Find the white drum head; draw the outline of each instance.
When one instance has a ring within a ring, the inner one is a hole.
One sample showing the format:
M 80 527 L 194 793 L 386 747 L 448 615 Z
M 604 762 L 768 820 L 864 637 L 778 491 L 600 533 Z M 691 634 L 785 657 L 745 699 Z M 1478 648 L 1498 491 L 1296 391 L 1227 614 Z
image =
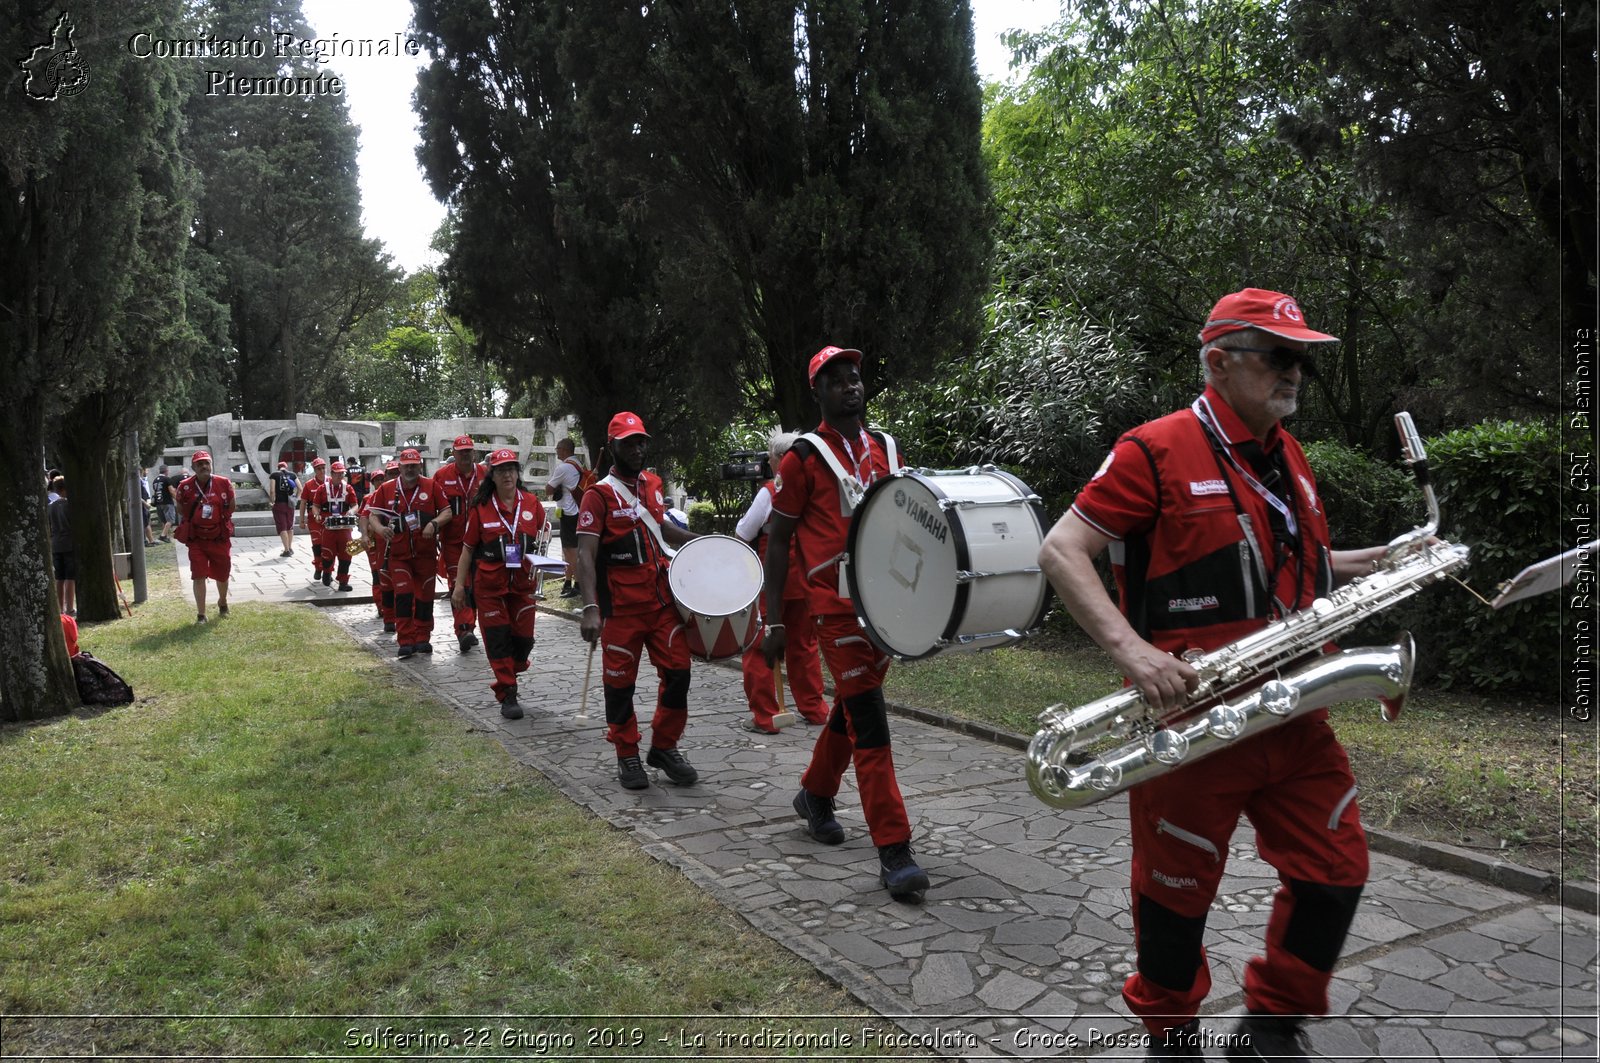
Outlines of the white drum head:
M 741 540 L 725 535 L 709 535 L 696 538 L 679 548 L 669 567 L 668 580 L 673 597 L 680 607 L 702 616 L 715 617 L 730 616 L 743 610 L 759 596 L 763 583 L 762 563 L 755 551 Z
M 957 554 L 954 530 L 935 493 L 915 475 L 900 475 L 875 485 L 857 510 L 852 530 L 851 579 L 857 613 L 866 619 L 880 644 L 893 653 L 910 659 L 933 652 L 952 619 L 957 591 Z

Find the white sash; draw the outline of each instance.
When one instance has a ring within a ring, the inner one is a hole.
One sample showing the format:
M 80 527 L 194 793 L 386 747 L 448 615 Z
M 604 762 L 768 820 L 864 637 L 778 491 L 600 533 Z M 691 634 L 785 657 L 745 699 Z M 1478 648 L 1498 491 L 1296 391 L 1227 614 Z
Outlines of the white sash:
M 841 498 L 841 513 L 846 516 L 851 516 L 864 495 L 866 488 L 854 474 L 846 471 L 830 445 L 817 433 L 805 433 L 800 438 L 806 440 L 826 463 L 838 481 Z M 889 471 L 893 473 L 901 468 L 896 444 L 892 436 L 884 431 L 883 439 Z M 870 461 L 870 450 L 866 460 Z

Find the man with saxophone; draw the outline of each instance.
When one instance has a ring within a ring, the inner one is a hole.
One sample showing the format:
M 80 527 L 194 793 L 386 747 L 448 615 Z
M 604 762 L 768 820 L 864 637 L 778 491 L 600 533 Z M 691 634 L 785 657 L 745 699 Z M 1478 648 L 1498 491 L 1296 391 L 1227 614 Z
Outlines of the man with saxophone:
M 1214 650 L 1309 604 L 1334 586 L 1369 570 L 1385 548 L 1333 551 L 1310 467 L 1299 444 L 1278 422 L 1295 411 L 1300 387 L 1313 370 L 1316 347 L 1338 339 L 1308 328 L 1293 297 L 1249 287 L 1218 300 L 1200 334 L 1205 391 L 1191 406 L 1127 432 L 1044 541 L 1039 562 L 1074 619 L 1101 645 L 1158 716 L 1181 711 L 1199 676 L 1182 654 Z M 1326 1014 L 1328 985 L 1366 879 L 1369 861 L 1349 763 L 1323 708 L 1154 778 L 1130 789 L 1133 916 L 1138 967 L 1123 986 L 1124 1001 L 1150 1032 L 1149 1059 L 1203 1059 L 1198 1011 L 1212 984 L 1202 943 L 1208 911 L 1223 875 L 1231 837 L 1242 812 L 1255 825 L 1259 854 L 1279 871 L 1281 883 L 1266 931 L 1265 954 L 1249 961 L 1243 982 L 1246 1015 L 1228 1041 L 1228 1060 L 1305 1059 L 1301 1016 Z M 1092 561 L 1109 547 L 1121 609 L 1109 600 Z

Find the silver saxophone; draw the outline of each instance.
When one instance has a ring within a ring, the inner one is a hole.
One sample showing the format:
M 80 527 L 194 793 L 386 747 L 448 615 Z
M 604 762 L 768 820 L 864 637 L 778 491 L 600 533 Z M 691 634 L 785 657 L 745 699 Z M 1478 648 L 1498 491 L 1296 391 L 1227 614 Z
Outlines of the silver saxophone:
M 1392 645 L 1322 653 L 1323 646 L 1380 611 L 1467 566 L 1470 549 L 1438 539 L 1439 507 L 1429 479 L 1425 449 L 1408 412 L 1394 417 L 1405 458 L 1424 496 L 1429 522 L 1391 541 L 1372 572 L 1251 634 L 1212 651 L 1186 657 L 1199 674 L 1199 683 L 1176 710 L 1158 714 L 1132 686 L 1074 709 L 1058 704 L 1043 711 L 1027 754 L 1027 777 L 1031 789 L 1042 802 L 1058 808 L 1079 808 L 1106 799 L 1156 775 L 1199 760 L 1231 744 L 1284 723 L 1297 715 L 1353 698 L 1384 698 L 1383 719 L 1394 722 L 1410 686 L 1415 653 L 1411 634 L 1401 631 Z M 1094 755 L 1081 751 L 1107 738 L 1124 744 Z

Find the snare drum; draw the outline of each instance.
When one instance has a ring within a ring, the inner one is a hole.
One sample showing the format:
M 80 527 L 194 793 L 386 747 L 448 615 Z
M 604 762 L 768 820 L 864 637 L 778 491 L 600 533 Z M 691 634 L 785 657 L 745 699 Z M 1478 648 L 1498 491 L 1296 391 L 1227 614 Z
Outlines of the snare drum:
M 1043 503 L 1021 480 L 990 465 L 960 470 L 905 469 L 873 483 L 856 509 L 849 529 L 847 578 L 855 609 L 873 643 L 901 660 L 919 659 L 946 650 L 967 651 L 988 649 L 1017 642 L 1037 630 L 1047 606 L 1048 584 L 1037 562 L 1045 527 Z
M 359 515 L 331 515 L 324 518 L 324 527 L 329 530 L 336 530 L 353 529 L 359 525 Z
M 763 585 L 763 565 L 754 550 L 740 539 L 723 535 L 704 535 L 691 540 L 677 550 L 668 570 L 669 586 L 685 625 L 690 654 L 705 661 L 737 657 L 752 645 L 761 631 L 757 604 Z

